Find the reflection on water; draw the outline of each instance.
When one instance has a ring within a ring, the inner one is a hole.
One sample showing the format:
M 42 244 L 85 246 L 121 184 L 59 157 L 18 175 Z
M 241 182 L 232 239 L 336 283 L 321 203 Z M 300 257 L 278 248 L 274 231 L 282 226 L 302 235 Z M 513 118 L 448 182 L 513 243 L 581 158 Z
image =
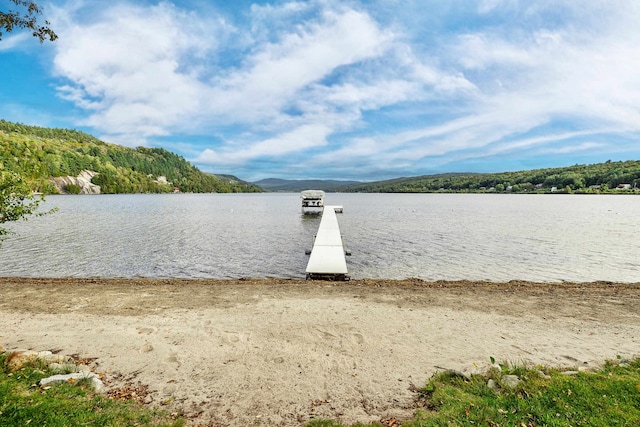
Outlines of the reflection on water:
M 502 281 L 516 279 L 546 281 L 640 281 L 640 268 L 637 255 L 640 251 L 640 239 L 635 237 L 640 221 L 640 198 L 629 196 L 523 195 L 473 195 L 327 194 L 326 203 L 344 205 L 345 213 L 338 217 L 346 248 L 354 254 L 346 260 L 353 278 L 398 278 L 417 277 L 429 280 L 461 279 Z M 58 213 L 8 225 L 15 232 L 0 246 L 0 276 L 162 277 L 198 278 L 279 277 L 303 278 L 308 257 L 304 254 L 311 246 L 320 221 L 320 216 L 301 215 L 299 194 L 179 194 L 159 195 L 50 196 L 46 205 L 59 207 Z

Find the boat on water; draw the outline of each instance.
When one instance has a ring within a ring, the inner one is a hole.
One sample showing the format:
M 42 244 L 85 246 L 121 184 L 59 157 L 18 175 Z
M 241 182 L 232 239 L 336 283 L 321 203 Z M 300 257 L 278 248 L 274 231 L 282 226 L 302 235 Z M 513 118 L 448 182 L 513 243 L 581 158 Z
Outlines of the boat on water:
M 306 190 L 301 192 L 302 205 L 301 208 L 303 214 L 322 214 L 324 207 L 324 202 L 325 192 L 321 190 Z

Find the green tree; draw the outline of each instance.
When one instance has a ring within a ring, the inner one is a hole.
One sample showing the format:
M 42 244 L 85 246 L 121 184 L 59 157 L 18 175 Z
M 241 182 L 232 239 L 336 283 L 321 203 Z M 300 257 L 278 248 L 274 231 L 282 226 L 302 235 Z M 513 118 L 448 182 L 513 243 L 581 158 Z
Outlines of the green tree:
M 8 0 L 16 5 L 17 10 L 11 9 L 5 12 L 0 10 L 0 41 L 4 33 L 8 33 L 17 28 L 21 28 L 31 31 L 33 36 L 39 39 L 41 43 L 48 38 L 51 42 L 59 38 L 54 31 L 49 28 L 50 23 L 45 20 L 43 25 L 39 22 L 38 18 L 42 13 L 42 8 L 33 1 L 17 0 Z
M 36 214 L 39 204 L 45 199 L 34 196 L 30 190 L 28 185 L 25 184 L 20 176 L 14 173 L 0 171 L 0 242 L 9 232 L 1 225 L 7 222 L 25 219 L 30 215 Z

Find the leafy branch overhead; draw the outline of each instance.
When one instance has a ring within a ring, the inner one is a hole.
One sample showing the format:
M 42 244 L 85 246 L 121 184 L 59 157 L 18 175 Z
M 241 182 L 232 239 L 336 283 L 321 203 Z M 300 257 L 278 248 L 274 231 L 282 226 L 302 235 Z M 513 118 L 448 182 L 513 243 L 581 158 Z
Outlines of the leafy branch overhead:
M 42 25 L 39 21 L 39 17 L 42 13 L 42 8 L 36 2 L 21 0 L 8 0 L 13 3 L 19 10 L 0 11 L 0 41 L 4 33 L 9 33 L 17 29 L 25 29 L 31 31 L 33 36 L 39 39 L 41 43 L 47 40 L 53 41 L 58 38 L 57 34 L 49 27 L 50 23 L 46 19 Z
M 8 222 L 27 218 L 27 216 L 35 214 L 39 205 L 44 199 L 36 197 L 31 191 L 29 187 L 18 174 L 11 172 L 0 171 L 0 240 L 9 233 L 1 224 Z M 37 214 L 39 215 L 53 212 L 55 209 L 47 212 Z

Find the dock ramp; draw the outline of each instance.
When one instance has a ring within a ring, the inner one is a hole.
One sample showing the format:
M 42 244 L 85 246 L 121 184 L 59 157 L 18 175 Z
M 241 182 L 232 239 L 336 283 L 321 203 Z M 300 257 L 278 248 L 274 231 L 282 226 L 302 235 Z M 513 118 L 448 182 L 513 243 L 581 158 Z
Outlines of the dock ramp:
M 309 280 L 317 279 L 324 280 L 349 280 L 345 256 L 345 252 L 336 214 L 337 210 L 341 212 L 342 206 L 324 206 L 319 227 L 306 269 L 306 278 Z

